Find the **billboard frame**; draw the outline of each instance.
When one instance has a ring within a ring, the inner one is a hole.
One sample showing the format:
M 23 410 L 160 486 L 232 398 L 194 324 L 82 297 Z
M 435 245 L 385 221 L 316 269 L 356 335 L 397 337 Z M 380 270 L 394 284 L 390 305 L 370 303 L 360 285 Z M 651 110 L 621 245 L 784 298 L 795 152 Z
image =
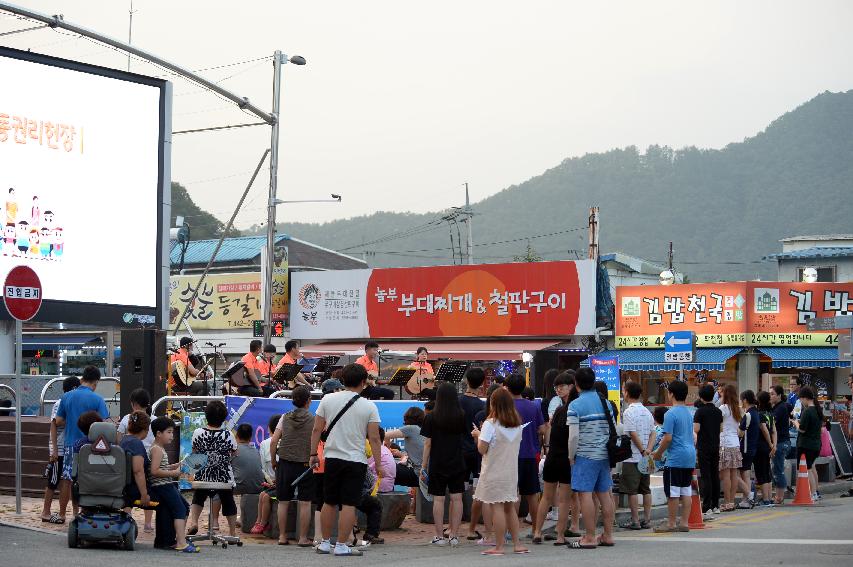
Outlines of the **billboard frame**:
M 171 153 L 172 83 L 165 80 L 61 58 L 0 46 L 0 57 L 4 57 L 152 87 L 160 89 L 158 112 L 159 116 L 157 210 L 156 261 L 156 297 L 154 306 L 125 305 L 45 299 L 38 315 L 34 318 L 34 322 L 81 324 L 131 328 L 144 326 L 162 328 L 167 319 L 169 267 L 168 234 L 171 212 Z M 11 320 L 10 315 L 4 310 L 0 310 L 0 320 Z

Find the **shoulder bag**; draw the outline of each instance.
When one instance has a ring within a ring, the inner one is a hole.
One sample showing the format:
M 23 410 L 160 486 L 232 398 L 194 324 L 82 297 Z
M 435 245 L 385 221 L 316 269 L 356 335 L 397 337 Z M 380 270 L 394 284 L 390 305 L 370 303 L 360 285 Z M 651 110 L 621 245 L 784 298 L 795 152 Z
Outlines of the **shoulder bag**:
M 620 436 L 617 435 L 615 425 L 610 410 L 608 401 L 604 397 L 599 395 L 609 427 L 609 438 L 607 444 L 607 448 L 611 469 L 618 463 L 630 458 L 632 454 L 631 444 L 631 440 L 629 436 L 624 434 Z

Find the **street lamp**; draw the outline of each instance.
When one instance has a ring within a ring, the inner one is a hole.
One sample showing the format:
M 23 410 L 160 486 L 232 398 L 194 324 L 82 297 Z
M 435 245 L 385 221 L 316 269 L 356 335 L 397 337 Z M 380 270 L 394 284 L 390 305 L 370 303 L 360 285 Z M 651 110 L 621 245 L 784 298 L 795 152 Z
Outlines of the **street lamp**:
M 298 55 L 289 57 L 277 49 L 274 54 L 273 63 L 274 68 L 273 105 L 271 116 L 270 180 L 269 191 L 267 229 L 267 259 L 264 280 L 267 291 L 264 298 L 263 312 L 264 320 L 264 343 L 268 345 L 271 341 L 272 327 L 272 290 L 276 211 L 278 166 L 279 147 L 280 115 L 281 67 L 288 62 L 303 67 L 306 63 L 306 59 Z
M 659 278 L 660 284 L 667 286 L 672 285 L 675 281 L 675 274 L 670 270 L 668 269 L 661 272 Z
M 332 199 L 315 199 L 293 200 L 286 200 L 274 199 L 270 202 L 275 206 L 283 204 L 315 203 L 338 203 L 342 201 L 341 195 L 335 194 L 331 194 Z
M 807 283 L 813 283 L 817 282 L 818 278 L 818 274 L 816 269 L 812 267 L 808 267 L 803 270 L 802 275 L 802 282 Z

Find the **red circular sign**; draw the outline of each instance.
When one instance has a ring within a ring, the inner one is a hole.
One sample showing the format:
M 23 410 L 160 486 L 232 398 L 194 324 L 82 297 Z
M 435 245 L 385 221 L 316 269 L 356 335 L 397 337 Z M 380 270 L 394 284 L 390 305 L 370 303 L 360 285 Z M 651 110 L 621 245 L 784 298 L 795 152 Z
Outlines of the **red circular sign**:
M 42 288 L 40 280 L 35 271 L 26 266 L 17 266 L 10 271 L 5 280 L 3 297 L 5 305 L 10 315 L 17 320 L 27 321 L 33 318 L 39 311 L 42 301 Z

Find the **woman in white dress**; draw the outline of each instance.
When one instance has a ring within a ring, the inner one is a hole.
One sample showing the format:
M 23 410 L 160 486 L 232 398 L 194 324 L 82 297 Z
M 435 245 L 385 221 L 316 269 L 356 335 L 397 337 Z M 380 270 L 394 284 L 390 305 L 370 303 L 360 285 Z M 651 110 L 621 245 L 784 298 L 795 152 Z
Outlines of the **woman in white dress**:
M 514 504 L 518 498 L 518 458 L 523 426 L 511 395 L 506 389 L 499 389 L 494 392 L 490 400 L 490 411 L 480 430 L 475 426 L 472 434 L 477 441 L 478 450 L 483 457 L 480 477 L 473 497 L 491 508 L 493 517 L 493 527 L 495 535 L 495 547 L 482 552 L 483 555 L 504 555 L 505 533 L 508 528 L 512 537 L 514 554 L 528 553 L 528 549 L 522 546 L 519 537 L 519 523 Z

